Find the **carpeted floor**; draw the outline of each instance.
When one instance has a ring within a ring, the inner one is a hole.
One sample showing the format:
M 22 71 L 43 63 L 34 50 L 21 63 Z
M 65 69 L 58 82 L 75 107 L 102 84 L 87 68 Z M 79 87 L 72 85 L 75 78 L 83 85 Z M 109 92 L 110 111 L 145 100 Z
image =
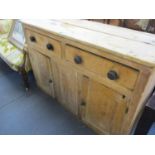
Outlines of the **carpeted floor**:
M 10 135 L 33 135 L 31 134 L 38 135 L 77 135 L 83 135 L 96 134 L 69 112 L 63 108 L 63 107 L 50 97 L 39 90 L 35 84 L 35 81 L 32 74 L 30 74 L 30 78 L 31 88 L 29 92 L 25 92 L 20 75 L 16 72 L 12 71 L 1 59 L 0 62 L 0 134 Z

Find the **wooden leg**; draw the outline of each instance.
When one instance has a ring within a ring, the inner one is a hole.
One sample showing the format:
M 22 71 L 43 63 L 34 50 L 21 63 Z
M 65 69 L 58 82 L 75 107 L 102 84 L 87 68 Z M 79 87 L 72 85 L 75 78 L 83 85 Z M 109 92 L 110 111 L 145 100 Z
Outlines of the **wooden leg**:
M 146 135 L 151 127 L 153 123 L 155 120 L 155 110 L 152 109 L 146 106 L 142 115 L 139 121 L 134 134 L 137 135 Z
M 26 69 L 21 69 L 21 73 L 24 84 L 26 91 L 30 90 L 29 89 L 28 75 L 26 71 L 24 70 Z

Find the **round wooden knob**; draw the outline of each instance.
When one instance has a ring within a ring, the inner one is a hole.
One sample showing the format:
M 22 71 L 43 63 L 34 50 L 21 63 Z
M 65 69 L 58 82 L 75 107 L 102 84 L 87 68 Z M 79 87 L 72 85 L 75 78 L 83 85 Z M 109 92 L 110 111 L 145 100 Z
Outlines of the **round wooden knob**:
M 49 43 L 46 45 L 46 46 L 48 50 L 52 50 L 53 52 L 54 48 L 53 45 Z
M 74 60 L 76 64 L 81 64 L 82 62 L 82 58 L 80 56 L 76 56 L 75 55 Z
M 32 42 L 36 42 L 36 38 L 34 36 L 30 36 L 31 43 Z
M 53 83 L 54 82 L 50 79 L 49 78 L 49 83 Z
M 115 80 L 119 78 L 119 77 L 116 71 L 112 71 L 112 70 L 108 72 L 107 77 L 111 80 Z

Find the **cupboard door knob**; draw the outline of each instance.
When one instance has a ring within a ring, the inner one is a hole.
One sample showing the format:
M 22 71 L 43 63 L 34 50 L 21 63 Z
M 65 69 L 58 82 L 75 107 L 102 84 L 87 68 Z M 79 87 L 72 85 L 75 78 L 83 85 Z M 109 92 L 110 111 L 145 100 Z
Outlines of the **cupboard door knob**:
M 74 60 L 76 64 L 81 64 L 82 62 L 82 58 L 80 56 L 76 56 L 75 55 Z
M 36 42 L 36 38 L 34 36 L 30 36 L 31 43 L 32 42 Z
M 54 82 L 50 79 L 49 82 L 50 83 Z
M 86 106 L 86 102 L 83 101 L 81 104 L 81 106 Z
M 119 77 L 116 71 L 111 70 L 111 72 L 110 70 L 107 74 L 107 77 L 111 80 L 115 80 L 119 78 Z
M 46 46 L 48 50 L 52 50 L 53 52 L 54 48 L 53 45 L 49 43 L 46 45 Z

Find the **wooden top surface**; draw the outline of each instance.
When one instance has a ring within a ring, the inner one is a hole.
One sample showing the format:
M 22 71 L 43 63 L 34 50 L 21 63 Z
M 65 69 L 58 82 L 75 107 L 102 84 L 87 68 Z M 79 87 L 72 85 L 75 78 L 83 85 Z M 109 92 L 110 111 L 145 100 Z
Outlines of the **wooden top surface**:
M 54 34 L 64 37 L 89 45 L 93 46 L 95 48 L 103 50 L 105 52 L 110 53 L 119 57 L 127 59 L 131 61 L 151 67 L 155 67 L 155 35 L 143 32 L 139 32 L 137 31 L 119 27 L 88 21 L 80 20 L 21 20 L 24 24 L 37 27 L 38 28 L 45 30 Z

